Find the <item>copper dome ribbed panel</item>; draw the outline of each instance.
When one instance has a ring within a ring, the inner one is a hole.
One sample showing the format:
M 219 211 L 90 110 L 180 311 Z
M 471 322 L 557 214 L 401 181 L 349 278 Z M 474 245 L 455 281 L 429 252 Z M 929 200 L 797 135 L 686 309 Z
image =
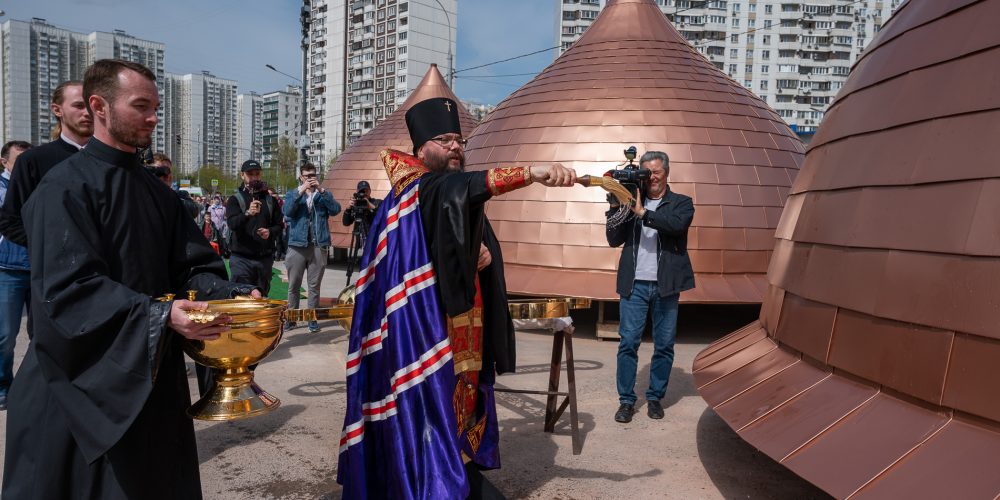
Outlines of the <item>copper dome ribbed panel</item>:
M 689 234 L 689 250 L 696 275 L 697 288 L 681 295 L 682 302 L 760 302 L 766 286 L 765 275 L 783 202 L 802 161 L 804 146 L 767 104 L 717 69 L 678 34 L 652 0 L 612 0 L 580 40 L 535 78 L 502 102 L 470 137 L 466 156 L 469 169 L 484 169 L 500 165 L 560 162 L 581 174 L 600 175 L 624 160 L 622 150 L 633 144 L 641 151 L 660 150 L 670 155 L 670 188 L 693 197 L 697 212 Z M 487 210 L 504 250 L 508 290 L 520 294 L 578 296 L 617 300 L 615 277 L 620 249 L 609 248 L 605 236 L 605 192 L 581 187 L 557 190 L 534 186 L 493 199 Z
M 373 197 L 384 198 L 391 186 L 379 156 L 380 151 L 391 148 L 406 152 L 412 151 L 412 143 L 405 122 L 405 113 L 413 105 L 429 98 L 446 97 L 459 104 L 459 116 L 464 133 L 468 134 L 475 128 L 476 122 L 461 103 L 447 84 L 436 65 L 432 64 L 422 80 L 402 105 L 375 127 L 344 150 L 331 167 L 323 184 L 345 209 L 350 204 L 358 182 L 364 179 L 370 183 Z M 350 245 L 351 227 L 346 227 L 341 223 L 342 217 L 338 217 L 330 222 L 331 244 L 335 247 L 346 248 Z
M 1000 95 L 1000 29 L 1000 0 L 937 0 L 902 4 L 858 62 L 813 141 L 779 224 L 768 280 L 770 284 L 759 321 L 710 346 L 695 359 L 694 376 L 701 395 L 745 440 L 838 498 L 994 498 L 1000 495 L 1000 307 Z

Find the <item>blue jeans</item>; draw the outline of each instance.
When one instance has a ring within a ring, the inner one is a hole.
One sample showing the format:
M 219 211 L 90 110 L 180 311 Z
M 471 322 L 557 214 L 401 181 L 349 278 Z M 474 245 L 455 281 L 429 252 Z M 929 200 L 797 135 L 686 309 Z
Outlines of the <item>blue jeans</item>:
M 631 296 L 626 297 L 622 296 L 620 302 L 620 325 L 619 329 L 620 341 L 617 357 L 617 371 L 616 382 L 621 404 L 635 404 L 637 398 L 634 391 L 638 358 L 637 353 L 645 326 L 647 312 L 652 311 L 652 333 L 654 344 L 654 350 L 651 361 L 649 387 L 645 396 L 647 400 L 660 401 L 665 395 L 674 357 L 674 344 L 676 332 L 679 293 L 664 297 L 659 296 L 657 282 L 635 280 Z
M 29 296 L 30 272 L 0 269 L 0 396 L 6 397 L 13 378 L 13 363 L 15 343 L 18 335 L 22 313 L 29 305 Z

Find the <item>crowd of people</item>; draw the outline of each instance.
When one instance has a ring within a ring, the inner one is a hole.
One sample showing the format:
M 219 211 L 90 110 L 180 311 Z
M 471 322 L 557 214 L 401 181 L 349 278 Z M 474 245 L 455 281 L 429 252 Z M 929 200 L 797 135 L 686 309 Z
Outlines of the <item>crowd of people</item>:
M 230 328 L 226 314 L 204 324 L 191 321 L 186 313 L 207 308 L 206 302 L 158 298 L 195 289 L 202 300 L 269 295 L 274 263 L 283 259 L 288 274 L 288 306 L 297 309 L 304 277 L 309 308 L 317 308 L 331 241 L 329 219 L 344 211 L 343 224 L 365 228 L 350 250 L 359 252 L 356 306 L 348 345 L 346 410 L 337 475 L 347 497 L 502 498 L 479 471 L 499 467 L 499 431 L 493 389 L 495 376 L 515 369 L 514 330 L 507 303 L 501 247 L 485 213 L 485 203 L 494 196 L 536 183 L 551 187 L 573 186 L 577 172 L 558 164 L 495 168 L 465 173 L 464 140 L 456 101 L 436 97 L 413 104 L 404 117 L 413 145 L 412 154 L 387 149 L 380 154 L 392 187 L 385 201 L 372 198 L 369 184 L 362 180 L 345 211 L 321 183 L 317 166 L 306 163 L 299 168 L 299 185 L 280 196 L 262 181 L 262 165 L 252 158 L 240 165 L 241 184 L 233 195 L 192 196 L 174 185 L 174 162 L 162 153 L 149 154 L 159 100 L 154 73 L 140 64 L 107 58 L 88 67 L 83 81 L 63 82 L 52 95 L 51 110 L 60 123 L 48 143 L 34 147 L 26 141 L 8 141 L 0 154 L 0 356 L 0 409 L 8 409 L 3 495 L 12 498 L 201 498 L 193 423 L 184 413 L 191 401 L 180 341 L 216 339 Z M 691 199 L 668 189 L 668 156 L 653 150 L 639 161 L 651 174 L 631 206 L 608 210 L 608 245 L 623 246 L 618 277 L 621 313 L 617 384 L 621 406 L 613 418 L 625 424 L 635 413 L 636 354 L 648 313 L 652 313 L 654 349 L 646 398 L 648 417 L 659 419 L 671 368 L 679 292 L 695 286 L 685 243 L 694 212 Z M 26 308 L 30 342 L 14 383 L 12 370 L 14 343 Z M 210 370 L 198 368 L 198 386 L 203 395 L 213 383 Z M 632 210 L 625 224 L 614 214 Z M 424 441 L 418 454 L 408 444 Z

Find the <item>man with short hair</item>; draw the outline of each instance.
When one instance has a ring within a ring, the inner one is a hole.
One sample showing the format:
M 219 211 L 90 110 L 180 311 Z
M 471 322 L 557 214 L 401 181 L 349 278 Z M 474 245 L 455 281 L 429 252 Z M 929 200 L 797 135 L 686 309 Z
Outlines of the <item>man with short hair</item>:
M 19 162 L 11 176 L 7 195 L 0 210 L 0 234 L 19 245 L 25 246 L 27 239 L 25 229 L 21 217 L 21 208 L 44 176 L 52 167 L 76 153 L 86 144 L 93 132 L 93 121 L 83 97 L 82 83 L 78 81 L 66 81 L 57 86 L 52 96 L 50 109 L 59 122 L 60 135 L 57 139 L 35 148 L 18 157 Z
M 637 353 L 645 327 L 647 315 L 651 310 L 654 350 L 650 364 L 649 386 L 645 394 L 648 416 L 656 420 L 665 417 L 661 402 L 665 395 L 673 362 L 679 293 L 695 287 L 692 265 L 687 252 L 687 234 L 695 212 L 691 197 L 671 191 L 668 184 L 669 160 L 665 152 L 649 151 L 640 158 L 640 167 L 649 169 L 651 174 L 644 193 L 639 192 L 635 203 L 631 208 L 635 216 L 617 226 L 609 222 L 605 231 L 610 247 L 624 246 L 618 266 L 617 291 L 620 296 L 620 319 L 616 382 L 620 405 L 613 418 L 620 423 L 629 423 L 635 411 L 636 396 L 634 390 L 638 358 Z M 618 210 L 617 199 L 611 198 L 613 205 L 607 213 L 609 220 Z
M 283 219 L 277 202 L 268 194 L 266 185 L 261 178 L 261 166 L 259 162 L 251 159 L 244 162 L 241 167 L 241 175 L 243 182 L 236 193 L 228 199 L 226 209 L 226 220 L 232 234 L 230 252 L 230 270 L 233 281 L 255 286 L 267 295 L 269 291 L 274 257 L 275 241 L 281 237 Z
M 514 370 L 513 327 L 507 302 L 500 247 L 485 216 L 485 203 L 494 196 L 538 182 L 550 186 L 571 186 L 576 179 L 575 171 L 557 165 L 504 168 L 464 173 L 464 141 L 458 115 L 458 103 L 448 98 L 431 98 L 412 105 L 405 116 L 415 155 L 389 150 L 381 154 L 392 188 L 376 215 L 362 259 L 347 357 L 347 403 L 337 479 L 344 487 L 344 497 L 413 498 L 477 498 L 499 494 L 479 470 L 499 468 L 499 433 L 493 389 L 496 374 Z
M 184 411 L 191 403 L 180 342 L 213 340 L 228 330 L 226 315 L 204 324 L 190 321 L 186 311 L 205 309 L 206 303 L 156 298 L 195 289 L 203 300 L 230 298 L 237 294 L 260 294 L 226 280 L 224 265 L 188 218 L 178 198 L 141 164 L 137 151 L 150 145 L 159 101 L 154 72 L 136 63 L 108 59 L 96 61 L 85 73 L 84 95 L 95 121 L 95 132 L 86 149 L 51 169 L 23 208 L 32 265 L 32 317 L 36 330 L 10 392 L 2 497 L 22 499 L 77 498 L 197 499 L 202 497 L 193 424 Z
M 20 326 L 22 311 L 29 307 L 30 274 L 28 256 L 26 248 L 16 244 L 0 235 L 0 410 L 5 410 L 7 406 L 7 394 L 13 378 L 13 366 L 14 350 Z M 11 172 L 18 156 L 25 151 L 31 148 L 31 144 L 25 141 L 8 141 L 0 151 L 0 205 L 4 201 L 7 191 Z M 29 315 L 29 333 L 31 332 Z
M 330 238 L 328 219 L 340 213 L 341 207 L 334 199 L 331 193 L 323 188 L 319 181 L 316 166 L 307 162 L 300 169 L 300 186 L 286 194 L 283 207 L 283 212 L 288 224 L 288 249 L 285 260 L 288 276 L 288 304 L 290 309 L 297 309 L 299 305 L 299 290 L 304 273 L 308 272 L 308 308 L 319 308 L 320 286 L 325 269 Z M 309 332 L 317 332 L 321 330 L 316 321 L 309 321 Z M 286 327 L 294 327 L 295 323 L 286 323 Z

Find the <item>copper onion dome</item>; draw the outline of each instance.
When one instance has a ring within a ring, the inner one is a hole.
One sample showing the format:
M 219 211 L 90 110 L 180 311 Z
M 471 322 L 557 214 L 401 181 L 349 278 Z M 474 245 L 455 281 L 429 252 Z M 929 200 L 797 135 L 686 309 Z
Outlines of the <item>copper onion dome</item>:
M 358 182 L 364 179 L 370 183 L 373 197 L 384 198 L 391 186 L 379 156 L 380 151 L 390 148 L 406 152 L 412 151 L 412 144 L 405 122 L 405 113 L 413 105 L 428 98 L 447 97 L 459 104 L 459 116 L 464 134 L 470 133 L 477 124 L 449 87 L 435 64 L 431 65 L 423 79 L 402 105 L 369 132 L 357 140 L 342 153 L 333 164 L 323 184 L 345 209 L 350 204 Z M 339 217 L 330 223 L 331 243 L 334 247 L 346 248 L 350 245 L 351 228 L 343 225 Z
M 1000 0 L 937 0 L 903 4 L 858 61 L 815 138 L 782 215 L 768 279 L 770 284 L 759 321 L 709 346 L 694 360 L 694 382 L 705 399 L 745 440 L 837 498 L 993 498 L 1000 495 L 1000 272 L 1000 102 L 1000 33 L 994 26 L 1000 15 Z
M 697 288 L 681 295 L 683 302 L 760 302 L 766 286 L 765 274 L 782 205 L 802 160 L 803 145 L 767 104 L 717 69 L 678 34 L 652 0 L 611 0 L 584 36 L 540 74 L 502 102 L 472 134 L 466 154 L 468 169 L 477 170 L 502 165 L 560 162 L 583 174 L 600 175 L 624 160 L 622 150 L 633 144 L 642 152 L 658 149 L 670 155 L 670 188 L 693 197 L 697 212 L 689 236 L 689 250 L 696 274 Z M 577 296 L 616 300 L 615 275 L 620 249 L 609 248 L 605 236 L 605 193 L 592 188 L 550 189 L 535 185 L 491 200 L 487 211 L 503 247 L 508 290 L 519 294 Z

